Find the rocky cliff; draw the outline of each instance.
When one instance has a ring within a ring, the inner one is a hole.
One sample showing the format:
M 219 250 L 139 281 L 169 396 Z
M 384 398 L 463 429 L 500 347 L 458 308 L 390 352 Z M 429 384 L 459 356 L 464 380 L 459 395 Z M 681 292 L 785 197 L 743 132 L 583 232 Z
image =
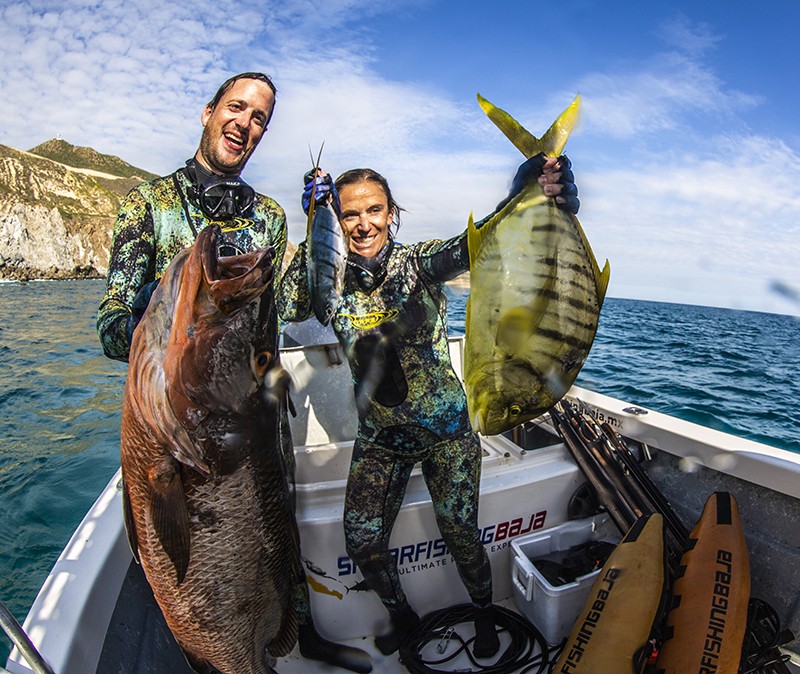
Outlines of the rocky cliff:
M 105 276 L 114 221 L 121 200 L 132 187 L 154 175 L 126 164 L 121 159 L 98 153 L 90 148 L 75 147 L 62 140 L 51 140 L 26 152 L 0 145 L 0 279 L 89 278 Z
M 117 157 L 101 154 L 91 148 L 75 146 L 55 138 L 25 152 L 0 144 L 0 280 L 62 279 L 71 278 L 97 278 L 106 276 L 114 222 L 122 199 L 135 185 L 158 176 L 130 165 Z M 289 241 L 283 263 L 284 269 L 297 247 Z

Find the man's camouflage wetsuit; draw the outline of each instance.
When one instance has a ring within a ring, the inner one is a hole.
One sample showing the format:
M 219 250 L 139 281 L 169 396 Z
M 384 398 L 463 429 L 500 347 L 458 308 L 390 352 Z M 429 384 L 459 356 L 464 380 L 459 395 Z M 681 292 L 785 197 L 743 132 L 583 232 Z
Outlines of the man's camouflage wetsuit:
M 197 234 L 211 222 L 186 195 L 192 184 L 183 168 L 172 174 L 137 186 L 123 200 L 115 225 L 107 279 L 107 290 L 98 310 L 97 327 L 105 356 L 127 362 L 130 347 L 127 326 L 135 294 L 146 284 L 160 278 L 176 254 L 184 248 L 193 245 Z M 274 247 L 277 264 L 281 260 L 286 248 L 286 223 L 283 209 L 269 197 L 258 195 L 249 217 L 216 222 L 223 230 L 219 245 L 221 254 L 238 254 L 267 246 Z
M 348 357 L 355 386 L 359 423 L 347 486 L 344 521 L 347 552 L 358 565 L 369 587 L 377 593 L 391 615 L 408 607 L 396 565 L 389 551 L 389 539 L 414 464 L 419 460 L 432 500 L 439 529 L 473 601 L 482 607 L 492 601 L 490 562 L 480 541 L 477 523 L 481 454 L 480 443 L 469 422 L 465 394 L 451 364 L 447 342 L 446 301 L 442 284 L 470 268 L 464 234 L 446 241 L 435 240 L 408 246 L 388 241 L 383 251 L 385 277 L 368 290 L 358 283 L 365 271 L 354 263 L 361 257 L 350 253 L 342 298 L 331 323 Z M 282 279 L 277 306 L 282 319 L 301 322 L 312 314 L 306 276 L 306 246 L 302 243 Z
M 191 184 L 184 169 L 175 173 L 137 186 L 124 199 L 115 225 L 106 292 L 98 311 L 97 327 L 104 352 L 110 358 L 127 361 L 130 347 L 127 332 L 127 324 L 135 294 L 142 286 L 160 277 L 176 254 L 184 248 L 193 245 L 197 234 L 211 222 L 188 198 L 187 191 Z M 221 255 L 239 254 L 267 246 L 274 247 L 276 264 L 283 258 L 286 246 L 287 229 L 284 211 L 273 199 L 259 194 L 247 217 L 215 222 L 223 228 L 219 246 Z M 301 625 L 311 622 L 307 582 L 303 579 L 295 587 L 295 603 Z M 289 479 L 294 477 L 294 455 L 285 410 L 282 419 L 283 445 Z M 277 353 L 277 313 L 273 307 L 273 314 L 268 327 L 276 336 L 275 348 Z

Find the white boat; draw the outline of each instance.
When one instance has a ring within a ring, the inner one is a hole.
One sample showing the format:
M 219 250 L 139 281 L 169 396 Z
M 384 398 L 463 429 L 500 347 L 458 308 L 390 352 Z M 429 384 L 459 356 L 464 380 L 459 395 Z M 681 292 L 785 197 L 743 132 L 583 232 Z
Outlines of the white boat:
M 728 491 L 736 497 L 746 532 L 752 572 L 752 593 L 775 607 L 781 626 L 800 636 L 800 527 L 800 456 L 716 431 L 574 386 L 567 396 L 582 401 L 630 443 L 644 449 L 643 466 L 689 529 L 695 524 L 707 497 L 714 491 Z M 155 604 L 140 568 L 132 559 L 123 525 L 119 472 L 108 483 L 63 550 L 30 609 L 23 626 L 34 647 L 55 674 L 190 673 Z M 374 672 L 406 672 L 397 655 L 383 656 L 374 649 L 371 636 L 386 630 L 386 614 L 375 595 L 356 588 L 361 577 L 346 554 L 342 527 L 344 488 L 357 424 L 350 372 L 337 343 L 320 343 L 283 349 L 282 360 L 297 382 L 292 398 L 298 414 L 292 421 L 297 461 L 298 519 L 316 626 L 324 637 L 362 648 L 371 654 Z M 481 486 L 480 527 L 493 567 L 495 603 L 518 611 L 520 584 L 511 542 L 565 524 L 576 506 L 573 497 L 586 480 L 547 416 L 505 435 L 481 438 L 484 451 Z M 450 558 L 441 542 L 421 475 L 417 469 L 413 476 L 392 538 L 404 587 L 413 607 L 421 614 L 469 600 Z M 332 672 L 331 666 L 303 660 L 296 651 L 274 664 L 280 674 Z M 800 640 L 795 636 L 780 648 L 790 660 L 773 672 L 800 672 Z M 15 647 L 5 667 L 13 674 L 38 672 Z M 456 370 L 462 363 L 463 339 L 451 339 L 451 352 Z

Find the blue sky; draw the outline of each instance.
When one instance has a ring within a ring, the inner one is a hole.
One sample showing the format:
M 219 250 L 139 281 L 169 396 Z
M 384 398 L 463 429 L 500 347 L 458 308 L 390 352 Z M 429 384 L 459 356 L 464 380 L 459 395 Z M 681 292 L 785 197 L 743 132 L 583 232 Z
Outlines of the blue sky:
M 211 1 L 163 3 L 150 0 L 40 0 L 0 3 L 0 143 L 26 150 L 52 137 L 90 146 L 157 173 L 168 173 L 194 153 L 199 137 L 201 108 L 226 76 L 249 69 L 272 74 L 279 91 L 276 113 L 267 135 L 245 171 L 245 179 L 286 207 L 292 241 L 303 239 L 304 219 L 298 203 L 303 174 L 310 167 L 309 150 L 326 141 L 322 165 L 334 174 L 356 166 L 370 166 L 387 176 L 404 212 L 400 238 L 407 241 L 454 236 L 464 228 L 470 211 L 481 218 L 503 197 L 521 156 L 486 119 L 474 100 L 477 91 L 508 111 L 538 136 L 578 92 L 583 97 L 582 119 L 565 149 L 572 159 L 582 200 L 580 218 L 600 263 L 607 257 L 613 266 L 609 295 L 800 314 L 800 143 L 797 30 L 800 25 L 800 2 L 779 0 L 764 8 L 727 1 L 676 1 L 445 2 L 441 0 Z

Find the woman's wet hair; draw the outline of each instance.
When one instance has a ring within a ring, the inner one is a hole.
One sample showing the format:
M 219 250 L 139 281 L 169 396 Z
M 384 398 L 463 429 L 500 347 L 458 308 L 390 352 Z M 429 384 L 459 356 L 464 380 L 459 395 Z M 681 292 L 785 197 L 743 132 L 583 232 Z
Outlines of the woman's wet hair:
M 388 182 L 382 175 L 371 169 L 367 168 L 357 168 L 346 171 L 335 180 L 335 188 L 340 192 L 343 187 L 365 181 L 373 182 L 379 185 L 386 196 L 389 209 L 392 216 L 392 224 L 396 233 L 400 225 L 400 212 L 404 210 L 393 198 Z
M 270 77 L 265 74 L 258 72 L 245 72 L 234 76 L 225 81 L 219 88 L 213 98 L 206 104 L 213 110 L 217 105 L 225 94 L 233 85 L 236 81 L 244 79 L 250 79 L 260 81 L 266 83 L 272 91 L 274 96 L 278 94 L 275 86 Z

